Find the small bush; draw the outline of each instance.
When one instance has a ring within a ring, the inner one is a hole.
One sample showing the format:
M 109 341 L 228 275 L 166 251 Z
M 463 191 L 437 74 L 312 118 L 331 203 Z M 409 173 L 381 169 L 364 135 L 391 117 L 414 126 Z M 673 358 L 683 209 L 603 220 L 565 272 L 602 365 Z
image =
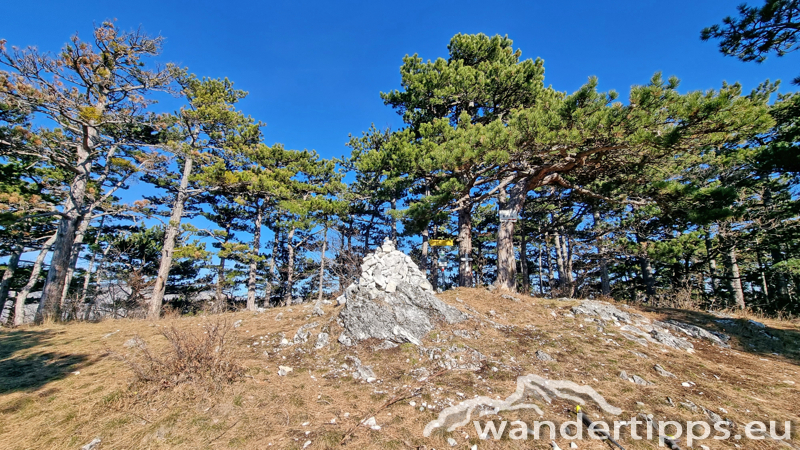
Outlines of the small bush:
M 218 388 L 222 385 L 234 382 L 244 374 L 244 370 L 232 348 L 231 335 L 233 327 L 227 322 L 218 319 L 197 331 L 187 331 L 179 329 L 173 325 L 160 331 L 170 344 L 166 351 L 157 356 L 145 345 L 138 345 L 133 357 L 123 356 L 122 358 L 134 372 L 138 381 L 157 385 L 155 389 L 168 389 L 183 383 L 190 383 Z

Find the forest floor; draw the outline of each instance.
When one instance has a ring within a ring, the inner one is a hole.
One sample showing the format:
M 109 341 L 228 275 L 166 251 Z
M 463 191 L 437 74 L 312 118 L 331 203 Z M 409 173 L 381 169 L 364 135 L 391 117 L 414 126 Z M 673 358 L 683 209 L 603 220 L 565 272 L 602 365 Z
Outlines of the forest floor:
M 341 329 L 336 320 L 340 307 L 325 305 L 323 317 L 312 316 L 312 305 L 215 315 L 174 317 L 155 322 L 143 320 L 107 320 L 97 323 L 54 324 L 0 330 L 0 449 L 79 449 L 97 437 L 102 441 L 95 449 L 203 449 L 207 448 L 276 449 L 444 449 L 448 448 L 511 449 L 550 449 L 550 439 L 529 440 L 480 440 L 472 422 L 449 433 L 439 428 L 427 439 L 422 431 L 445 407 L 479 395 L 505 399 L 515 391 L 518 377 L 529 374 L 590 385 L 612 405 L 622 408 L 624 420 L 641 412 L 665 421 L 708 420 L 704 407 L 737 424 L 737 433 L 750 421 L 793 421 L 791 447 L 800 448 L 796 427 L 800 424 L 800 322 L 759 319 L 773 338 L 765 339 L 732 335 L 730 350 L 693 338 L 694 353 L 628 341 L 612 326 L 602 328 L 569 312 L 580 301 L 561 301 L 518 296 L 515 300 L 481 289 L 457 289 L 440 294 L 440 298 L 474 317 L 460 324 L 440 327 L 423 341 L 425 352 L 410 344 L 378 350 L 376 341 L 345 348 L 336 341 Z M 129 362 L 146 363 L 135 337 L 139 337 L 153 355 L 161 355 L 171 345 L 162 332 L 174 328 L 200 336 L 214 324 L 229 324 L 227 344 L 232 359 L 244 366 L 244 376 L 230 384 L 181 383 L 174 387 L 137 380 Z M 716 317 L 706 312 L 630 307 L 651 319 L 673 318 L 715 330 Z M 447 349 L 481 354 L 478 370 L 442 370 L 439 364 Z M 777 449 L 790 447 L 775 441 L 738 441 L 731 439 L 699 442 L 709 448 Z M 574 420 L 573 405 L 559 400 L 551 404 L 539 402 L 548 421 Z M 306 342 L 288 345 L 283 339 L 292 340 L 301 325 L 318 322 Z M 369 381 L 352 377 L 355 356 L 375 374 Z M 655 442 L 621 439 L 624 449 L 657 448 Z M 503 420 L 533 421 L 530 411 L 500 413 Z M 615 420 L 590 403 L 585 409 L 593 419 Z M 622 370 L 654 384 L 641 386 L 619 378 Z M 611 448 L 598 441 L 576 440 L 579 449 Z M 330 344 L 315 350 L 318 332 L 329 332 Z M 677 378 L 659 376 L 653 369 L 657 363 Z M 544 351 L 556 360 L 540 361 L 535 351 Z M 360 421 L 374 417 L 377 427 L 359 426 Z M 279 375 L 279 365 L 292 368 L 286 375 Z M 561 448 L 570 448 L 568 440 L 556 439 Z

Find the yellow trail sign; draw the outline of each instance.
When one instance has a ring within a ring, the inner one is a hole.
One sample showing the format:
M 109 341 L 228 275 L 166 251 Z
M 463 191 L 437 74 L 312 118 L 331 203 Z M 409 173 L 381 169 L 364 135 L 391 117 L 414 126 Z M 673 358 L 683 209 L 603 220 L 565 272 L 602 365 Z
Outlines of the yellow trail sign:
M 453 246 L 454 244 L 454 240 L 450 239 L 431 239 L 429 242 L 431 246 Z

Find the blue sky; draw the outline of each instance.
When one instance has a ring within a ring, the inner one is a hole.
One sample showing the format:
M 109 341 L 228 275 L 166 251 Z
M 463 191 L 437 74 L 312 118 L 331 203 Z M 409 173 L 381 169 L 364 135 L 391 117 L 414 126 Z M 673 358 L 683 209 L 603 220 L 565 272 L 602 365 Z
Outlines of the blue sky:
M 760 65 L 722 56 L 713 42 L 700 42 L 699 31 L 733 13 L 739 1 L 704 0 L 663 2 L 650 0 L 486 2 L 464 1 L 414 2 L 347 1 L 343 2 L 289 1 L 151 1 L 123 2 L 84 0 L 74 2 L 5 0 L 0 38 L 15 46 L 35 45 L 41 50 L 58 51 L 74 32 L 89 40 L 93 24 L 114 18 L 122 29 L 141 28 L 150 35 L 161 34 L 166 40 L 159 63 L 174 62 L 203 77 L 227 77 L 250 94 L 239 106 L 247 114 L 267 124 L 264 130 L 266 144 L 281 142 L 288 148 L 316 150 L 325 158 L 347 155 L 348 134 L 358 135 L 371 125 L 401 127 L 401 118 L 381 101 L 378 93 L 400 88 L 399 68 L 404 55 L 417 53 L 426 60 L 446 57 L 448 40 L 457 33 L 507 34 L 523 52 L 523 58 L 544 58 L 547 83 L 562 91 L 575 91 L 593 75 L 598 77 L 601 90 L 618 90 L 624 100 L 631 85 L 646 83 L 656 71 L 680 77 L 683 91 L 718 88 L 723 81 L 741 82 L 747 91 L 766 79 L 785 79 L 782 91 L 794 90 L 788 81 L 800 74 L 797 54 L 781 58 L 772 57 Z M 153 189 L 140 185 L 121 196 L 128 203 Z M 169 99 L 154 108 L 159 111 L 173 111 L 179 103 Z
M 345 146 L 349 133 L 358 134 L 371 125 L 401 127 L 399 116 L 382 102 L 378 92 L 399 88 L 399 70 L 403 55 L 417 53 L 427 60 L 447 56 L 446 44 L 455 33 L 507 34 L 527 58 L 541 57 L 545 60 L 546 82 L 559 90 L 574 91 L 592 75 L 598 76 L 601 90 L 616 89 L 624 97 L 631 85 L 646 83 L 656 70 L 682 78 L 682 90 L 718 88 L 722 81 L 741 82 L 748 90 L 767 78 L 785 80 L 783 91 L 793 89 L 787 82 L 800 73 L 796 55 L 769 59 L 764 64 L 746 63 L 719 54 L 715 43 L 699 41 L 699 30 L 735 12 L 738 1 L 579 1 L 477 2 L 471 1 L 403 2 L 356 1 L 338 2 L 297 1 L 289 2 L 198 1 L 186 2 L 141 0 L 136 2 L 88 1 L 5 1 L 3 7 L 3 23 L 0 34 L 12 46 L 36 45 L 43 50 L 58 50 L 75 31 L 89 39 L 93 23 L 115 18 L 119 27 L 127 29 L 141 26 L 148 34 L 161 34 L 166 40 L 161 62 L 176 62 L 201 76 L 227 77 L 251 95 L 241 103 L 241 110 L 266 123 L 266 143 L 282 142 L 289 148 L 315 149 L 325 158 L 350 153 Z M 172 110 L 175 105 L 163 104 L 155 108 Z

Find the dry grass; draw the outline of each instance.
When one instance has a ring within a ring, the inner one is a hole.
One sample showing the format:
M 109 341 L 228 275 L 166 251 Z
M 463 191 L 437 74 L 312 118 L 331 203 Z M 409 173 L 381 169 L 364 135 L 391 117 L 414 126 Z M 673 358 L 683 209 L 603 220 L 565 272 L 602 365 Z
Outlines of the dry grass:
M 161 333 L 170 345 L 159 356 L 147 346 L 146 342 L 137 335 L 129 341 L 129 346 L 132 350 L 131 354 L 112 353 L 129 366 L 134 373 L 141 389 L 146 389 L 152 392 L 175 387 L 186 382 L 197 387 L 219 390 L 223 385 L 232 383 L 243 376 L 244 369 L 237 357 L 240 352 L 229 339 L 233 328 L 229 322 L 223 318 L 218 317 L 196 330 L 178 328 L 174 325 L 161 329 Z
M 419 368 L 436 374 L 440 359 L 430 359 L 408 344 L 387 350 L 373 350 L 374 341 L 350 349 L 338 345 L 337 307 L 327 306 L 323 318 L 311 317 L 311 306 L 272 309 L 260 314 L 243 312 L 221 315 L 229 324 L 242 319 L 241 327 L 228 329 L 224 341 L 247 372 L 236 383 L 220 383 L 217 390 L 188 389 L 194 383 L 179 383 L 154 395 L 145 392 L 125 362 L 106 356 L 106 349 L 125 353 L 124 342 L 139 335 L 155 358 L 164 359 L 172 347 L 167 330 L 199 336 L 213 320 L 207 317 L 183 317 L 155 323 L 135 319 L 22 328 L 0 334 L 0 449 L 53 449 L 76 448 L 100 436 L 106 449 L 203 449 L 208 448 L 299 449 L 310 439 L 310 449 L 358 448 L 371 449 L 448 448 L 447 437 L 456 438 L 459 450 L 477 443 L 480 449 L 549 449 L 547 441 L 479 441 L 472 425 L 452 433 L 438 432 L 426 440 L 421 431 L 447 403 L 478 395 L 508 397 L 514 390 L 516 377 L 530 373 L 591 385 L 614 405 L 624 409 L 623 418 L 639 412 L 653 413 L 657 418 L 683 421 L 705 419 L 703 414 L 667 404 L 667 396 L 677 403 L 688 400 L 711 409 L 726 408 L 727 416 L 739 425 L 755 420 L 799 420 L 795 407 L 800 401 L 798 382 L 800 326 L 797 322 L 763 320 L 770 332 L 779 337 L 781 349 L 735 341 L 733 349 L 723 350 L 695 340 L 695 354 L 641 346 L 623 338 L 612 327 L 602 330 L 567 314 L 574 303 L 521 297 L 519 303 L 479 289 L 457 289 L 440 295 L 447 302 L 478 317 L 431 333 L 423 344 L 434 351 L 454 347 L 476 349 L 487 357 L 479 371 L 454 370 L 420 382 Z M 712 316 L 696 311 L 649 309 L 642 313 L 652 318 L 674 317 L 714 327 Z M 341 367 L 353 355 L 374 370 L 379 381 L 371 384 L 351 378 Z M 286 347 L 279 345 L 282 337 L 291 340 L 299 326 L 312 321 L 320 323 L 306 343 Z M 572 404 L 542 405 L 549 420 L 568 420 Z M 382 430 L 356 427 L 343 446 L 339 444 L 346 432 L 373 413 Z M 646 378 L 656 385 L 638 386 L 617 377 L 620 370 Z M 331 333 L 331 346 L 314 351 L 315 335 L 321 331 Z M 773 442 L 742 442 L 747 449 L 781 449 Z M 652 368 L 657 363 L 679 376 L 675 379 L 659 377 Z M 542 349 L 557 359 L 553 362 L 540 362 L 533 353 Z M 455 329 L 481 333 L 473 340 L 453 335 Z M 523 413 L 503 413 L 505 420 L 534 420 Z M 628 450 L 654 447 L 641 442 L 622 442 Z M 597 442 L 583 441 L 580 449 L 608 448 Z M 278 376 L 278 364 L 295 368 L 287 377 Z M 733 442 L 706 442 L 712 448 L 733 448 Z M 413 396 L 378 410 L 396 397 L 409 393 Z M 437 405 L 431 410 L 419 411 L 421 402 Z M 697 383 L 692 389 L 680 386 L 683 380 Z M 593 418 L 604 417 L 589 406 Z M 633 351 L 647 355 L 646 359 L 637 357 Z

